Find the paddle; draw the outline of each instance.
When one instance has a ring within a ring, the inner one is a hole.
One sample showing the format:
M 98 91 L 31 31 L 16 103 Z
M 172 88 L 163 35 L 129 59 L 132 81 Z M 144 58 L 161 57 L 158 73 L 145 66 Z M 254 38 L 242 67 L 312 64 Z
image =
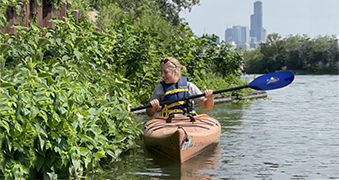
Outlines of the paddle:
M 214 93 L 212 94 L 216 94 L 246 88 L 251 88 L 257 90 L 271 90 L 280 88 L 284 87 L 288 85 L 294 80 L 294 76 L 293 72 L 289 71 L 283 71 L 279 72 L 267 74 L 260 76 L 247 85 L 240 86 L 222 90 L 212 92 Z M 203 94 L 194 95 L 189 97 L 177 99 L 176 100 L 161 102 L 160 105 L 169 104 L 179 101 L 192 99 L 200 97 L 205 96 L 204 92 Z M 131 112 L 151 107 L 150 103 L 148 105 L 131 109 Z

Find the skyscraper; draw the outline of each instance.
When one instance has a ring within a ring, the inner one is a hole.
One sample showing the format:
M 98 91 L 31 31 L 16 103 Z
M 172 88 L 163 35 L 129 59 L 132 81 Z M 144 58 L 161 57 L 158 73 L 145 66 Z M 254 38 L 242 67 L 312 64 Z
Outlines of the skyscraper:
M 231 28 L 227 28 L 225 32 L 225 40 L 226 44 L 231 44 L 232 42 L 233 32 L 232 34 L 233 29 Z
M 251 23 L 250 36 L 252 37 L 256 37 L 257 42 L 260 42 L 265 41 L 266 30 L 263 27 L 263 19 L 262 2 L 260 1 L 256 1 L 254 4 L 254 14 L 251 15 Z
M 227 28 L 225 32 L 225 40 L 226 44 L 231 44 L 232 42 L 237 43 L 248 43 L 250 42 L 250 38 L 249 29 L 247 26 L 241 26 L 237 25 L 239 26 L 234 26 L 231 28 Z
M 250 39 L 249 28 L 246 26 L 242 26 L 241 29 L 241 33 L 240 42 L 245 43 L 250 43 Z
M 254 14 L 251 15 L 250 29 L 246 26 L 234 26 L 231 28 L 227 28 L 225 32 L 225 40 L 226 44 L 230 44 L 232 45 L 234 44 L 244 50 L 247 50 L 248 44 L 251 49 L 255 49 L 259 47 L 261 42 L 265 42 L 266 40 L 267 33 L 265 29 L 263 27 L 263 13 L 262 2 L 259 0 L 254 3 Z
M 235 44 L 237 49 L 240 44 L 243 45 L 240 47 L 244 50 L 248 50 L 247 45 L 249 45 L 250 41 L 249 28 L 246 26 L 242 26 L 236 25 L 238 26 L 234 26 L 231 28 L 227 28 L 225 32 L 225 38 L 226 44 L 230 44 L 231 45 Z

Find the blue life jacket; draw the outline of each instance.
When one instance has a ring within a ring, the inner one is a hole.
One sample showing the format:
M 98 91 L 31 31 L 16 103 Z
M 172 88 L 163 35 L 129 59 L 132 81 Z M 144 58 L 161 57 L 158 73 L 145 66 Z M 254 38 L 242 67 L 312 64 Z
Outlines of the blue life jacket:
M 188 78 L 186 77 L 181 77 L 176 84 L 166 84 L 164 80 L 160 81 L 163 86 L 164 90 L 164 98 L 162 102 L 175 100 L 178 99 L 189 97 L 190 95 L 188 91 Z M 182 101 L 178 101 L 171 104 L 166 104 L 162 106 L 162 115 L 163 117 L 167 117 L 171 114 L 182 114 L 184 113 L 183 109 L 186 108 L 188 114 L 195 116 L 196 114 L 194 105 L 194 101 L 190 100 L 188 100 L 187 104 L 185 100 Z

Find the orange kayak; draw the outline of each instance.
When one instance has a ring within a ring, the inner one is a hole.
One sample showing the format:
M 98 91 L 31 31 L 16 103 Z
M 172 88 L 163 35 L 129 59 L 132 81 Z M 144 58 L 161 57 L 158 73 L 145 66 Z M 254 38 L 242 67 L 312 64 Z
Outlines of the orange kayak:
M 197 155 L 207 148 L 210 145 L 219 141 L 221 130 L 221 126 L 219 122 L 215 119 L 205 114 L 201 114 L 196 116 L 190 117 L 184 115 L 182 116 L 176 116 L 172 118 L 162 117 L 157 117 L 147 122 L 143 129 L 144 135 L 144 142 L 147 147 L 154 149 L 180 162 L 183 162 Z

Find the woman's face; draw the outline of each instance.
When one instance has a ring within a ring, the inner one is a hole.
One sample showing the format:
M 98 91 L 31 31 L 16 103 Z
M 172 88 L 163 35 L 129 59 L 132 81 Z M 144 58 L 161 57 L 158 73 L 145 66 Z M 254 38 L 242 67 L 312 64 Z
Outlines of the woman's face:
M 161 64 L 161 75 L 166 84 L 170 84 L 175 83 L 177 82 L 179 78 L 177 76 L 177 72 L 172 70 L 171 69 L 168 65 L 169 64 Z

